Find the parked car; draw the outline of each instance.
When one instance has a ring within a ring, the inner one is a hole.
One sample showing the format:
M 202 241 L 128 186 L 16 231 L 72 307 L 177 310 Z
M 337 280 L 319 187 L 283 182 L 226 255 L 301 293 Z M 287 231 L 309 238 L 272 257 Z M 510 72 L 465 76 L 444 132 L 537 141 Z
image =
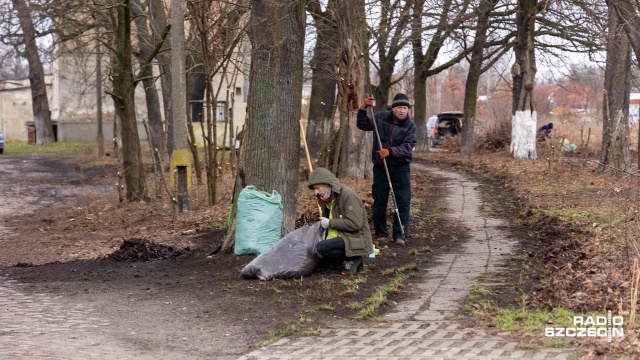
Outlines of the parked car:
M 452 112 L 443 112 L 430 117 L 427 121 L 427 128 L 429 145 L 434 146 L 441 145 L 445 142 L 447 134 L 454 138 L 461 133 L 463 127 L 462 124 L 463 113 L 451 111 Z
M 4 139 L 1 129 L 0 130 L 0 154 L 3 154 L 4 150 Z
M 435 137 L 435 129 L 437 122 L 437 115 L 433 115 L 427 119 L 426 125 L 427 129 L 427 136 L 428 146 L 431 147 L 436 145 L 440 145 Z

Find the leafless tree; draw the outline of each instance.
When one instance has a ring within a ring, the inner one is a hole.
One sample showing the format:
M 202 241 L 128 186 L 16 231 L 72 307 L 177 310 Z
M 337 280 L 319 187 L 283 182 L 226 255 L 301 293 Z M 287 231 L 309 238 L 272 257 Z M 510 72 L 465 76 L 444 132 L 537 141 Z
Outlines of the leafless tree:
M 307 4 L 307 10 L 311 16 L 315 27 L 316 41 L 312 58 L 309 64 L 312 72 L 311 96 L 310 98 L 306 137 L 310 154 L 314 159 L 318 157 L 329 129 L 328 124 L 332 121 L 336 92 L 336 75 L 339 58 L 339 37 L 337 21 L 342 15 L 337 11 L 339 0 L 329 0 L 323 12 L 320 0 L 309 0 Z
M 145 65 L 146 61 L 154 51 L 155 45 L 152 35 L 149 29 L 148 18 L 148 1 L 142 2 L 139 0 L 133 0 L 131 8 L 131 12 L 133 20 L 136 25 L 137 43 L 138 51 L 135 52 L 142 68 L 141 75 L 142 76 L 141 83 L 145 92 L 145 96 L 150 136 L 150 142 L 153 149 L 154 158 L 154 165 L 157 171 L 161 171 L 164 167 L 163 160 L 169 158 L 164 156 L 165 152 L 165 136 L 163 118 L 161 110 L 161 106 L 156 85 L 156 79 L 154 75 L 152 66 Z
M 414 118 L 417 128 L 417 151 L 428 151 L 428 146 L 426 128 L 426 79 L 441 72 L 464 59 L 469 50 L 457 48 L 447 56 L 447 61 L 435 67 L 436 62 L 446 44 L 453 39 L 456 32 L 460 30 L 461 25 L 467 18 L 470 4 L 470 0 L 446 0 L 442 3 L 437 1 L 415 0 L 413 4 L 413 16 L 411 20 L 411 40 L 415 71 L 414 76 Z
M 238 47 L 246 34 L 246 14 L 248 10 L 247 4 L 243 1 L 229 2 L 207 1 L 188 2 L 192 30 L 192 57 L 195 63 L 192 69 L 202 71 L 204 83 L 204 103 L 202 115 L 202 120 L 206 125 L 205 134 L 205 161 L 208 195 L 208 201 L 210 205 L 217 203 L 217 189 L 219 170 L 219 163 L 223 161 L 224 151 L 219 151 L 218 137 L 216 124 L 218 99 L 223 90 L 227 99 L 226 104 L 231 103 L 231 92 L 235 90 L 235 81 L 241 68 L 242 58 L 242 53 Z M 225 109 L 225 128 L 230 134 L 233 123 L 229 123 L 231 117 Z M 217 76 L 218 81 L 217 88 L 212 80 Z M 223 145 L 226 140 L 223 133 Z
M 11 0 L 12 7 L 8 14 L 15 14 L 17 21 L 17 25 L 21 30 L 21 34 L 14 31 L 10 31 L 3 36 L 3 41 L 7 41 L 12 44 L 19 54 L 27 59 L 29 67 L 29 76 L 31 91 L 33 116 L 36 132 L 36 145 L 43 145 L 55 141 L 45 81 L 44 67 L 40 58 L 39 50 L 36 42 L 38 38 L 38 25 L 34 22 L 32 13 L 36 13 L 35 4 L 30 4 L 25 0 Z M 9 23 L 5 23 L 8 28 L 13 28 L 14 22 L 9 19 Z
M 609 172 L 616 169 L 618 174 L 631 168 L 631 163 L 629 151 L 629 125 L 628 120 L 629 104 L 631 57 L 631 40 L 623 31 L 624 23 L 617 14 L 614 6 L 609 6 L 608 21 L 607 61 L 605 73 L 605 86 L 603 120 L 603 134 L 600 158 L 600 164 L 597 169 L 598 172 Z
M 462 136 L 461 153 L 472 154 L 474 149 L 474 135 L 478 86 L 479 81 L 485 56 L 484 52 L 490 25 L 489 21 L 491 12 L 495 7 L 499 0 L 482 0 L 477 9 L 477 20 L 475 34 L 472 49 L 469 69 L 465 86 L 464 109 L 463 121 L 464 129 Z
M 356 127 L 357 117 L 357 110 L 364 99 L 366 82 L 367 78 L 364 54 L 367 48 L 366 23 L 364 19 L 364 1 L 355 1 L 343 0 L 338 2 L 337 10 L 341 15 L 338 19 L 339 48 L 340 58 L 337 83 L 338 87 L 337 106 L 339 110 L 339 120 L 338 127 L 329 140 L 330 150 L 323 153 L 331 155 L 331 161 L 327 162 L 326 166 L 331 165 L 332 172 L 338 176 L 342 177 L 346 176 L 360 178 L 370 175 L 372 170 L 369 164 L 370 154 L 367 146 L 372 140 L 372 133 L 363 133 Z
M 302 83 L 305 25 L 304 7 L 297 0 L 253 0 L 251 5 L 250 35 L 252 50 L 248 114 L 235 188 L 241 189 L 250 184 L 268 191 L 274 189 L 281 194 L 284 206 L 283 229 L 284 234 L 294 229 L 299 176 L 300 132 L 298 123 L 301 109 Z M 223 249 L 230 250 L 233 243 L 235 224 L 231 225 Z
M 637 64 L 640 60 L 640 34 L 637 32 L 640 27 L 640 5 L 637 1 L 623 0 L 610 0 L 608 3 L 615 9 L 619 19 L 620 24 L 624 29 L 625 33 L 628 38 L 636 58 Z M 639 135 L 637 147 L 640 149 L 640 137 Z M 638 157 L 638 165 L 640 168 L 640 157 Z M 625 157 L 623 153 L 621 158 Z
M 371 14 L 367 19 L 370 24 L 369 33 L 371 35 L 373 44 L 372 50 L 376 56 L 370 57 L 370 65 L 377 70 L 378 84 L 372 84 L 373 97 L 375 97 L 377 110 L 386 110 L 390 95 L 389 91 L 393 84 L 401 80 L 403 75 L 398 76 L 394 79 L 396 65 L 399 60 L 399 55 L 402 50 L 410 41 L 411 8 L 408 1 L 402 0 L 383 0 L 369 3 L 368 13 Z

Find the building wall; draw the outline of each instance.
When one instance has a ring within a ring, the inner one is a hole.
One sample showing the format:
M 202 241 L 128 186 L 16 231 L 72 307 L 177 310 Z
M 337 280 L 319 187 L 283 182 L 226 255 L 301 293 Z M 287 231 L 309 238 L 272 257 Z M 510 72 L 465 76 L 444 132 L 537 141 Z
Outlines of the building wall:
M 5 139 L 27 139 L 27 133 L 26 122 L 33 122 L 33 114 L 30 84 L 28 79 L 0 81 L 0 129 L 2 129 Z M 51 102 L 51 76 L 45 76 L 45 82 L 47 85 L 47 94 Z
M 57 127 L 58 141 L 75 142 L 95 142 L 97 135 L 97 109 L 96 70 L 97 60 L 95 54 L 76 52 L 71 55 L 63 55 L 56 58 L 53 63 L 53 73 L 47 76 L 47 92 L 49 99 L 52 118 Z M 0 82 L 0 127 L 7 139 L 27 139 L 27 122 L 33 122 L 32 104 L 28 78 L 24 80 Z M 236 62 L 242 64 L 242 71 L 228 70 L 224 77 L 219 74 L 212 81 L 215 90 L 222 81 L 222 88 L 217 100 L 221 102 L 231 102 L 227 95 L 227 88 L 236 95 L 232 109 L 234 121 L 234 133 L 241 130 L 246 116 L 248 89 L 248 75 L 250 52 L 247 37 L 238 47 Z M 113 139 L 113 124 L 115 115 L 113 99 L 106 92 L 111 88 L 107 66 L 109 59 L 107 54 L 102 57 L 102 103 L 103 133 L 105 140 Z M 147 113 L 144 88 L 141 81 L 135 91 L 136 116 L 140 140 L 146 140 L 147 136 L 142 121 L 147 120 Z M 199 123 L 194 123 L 197 143 L 203 144 L 201 127 Z M 219 145 L 223 140 L 224 123 L 216 123 Z M 162 113 L 163 111 L 159 78 L 156 83 Z M 154 69 L 154 75 L 160 74 L 157 65 Z

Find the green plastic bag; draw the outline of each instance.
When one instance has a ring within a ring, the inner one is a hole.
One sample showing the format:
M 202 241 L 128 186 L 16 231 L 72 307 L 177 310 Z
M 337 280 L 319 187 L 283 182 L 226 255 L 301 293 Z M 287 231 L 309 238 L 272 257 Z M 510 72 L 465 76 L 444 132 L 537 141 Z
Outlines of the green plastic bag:
M 255 186 L 249 185 L 244 188 L 240 193 L 237 202 L 236 225 L 234 252 L 236 255 L 251 254 L 259 254 L 277 242 L 281 237 L 281 231 L 283 219 L 283 207 L 280 195 L 274 189 L 271 194 L 263 191 L 257 190 Z

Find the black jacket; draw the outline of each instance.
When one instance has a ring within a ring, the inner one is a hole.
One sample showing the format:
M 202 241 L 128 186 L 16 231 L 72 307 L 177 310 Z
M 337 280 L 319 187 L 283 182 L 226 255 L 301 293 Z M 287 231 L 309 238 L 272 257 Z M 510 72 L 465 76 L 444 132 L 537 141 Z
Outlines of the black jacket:
M 404 120 L 396 120 L 392 111 L 381 111 L 374 114 L 379 133 L 382 146 L 390 151 L 390 155 L 386 158 L 387 166 L 391 167 L 404 165 L 412 161 L 412 152 L 416 145 L 416 126 L 408 114 Z M 357 126 L 360 130 L 369 131 L 374 131 L 373 119 L 368 116 L 366 110 L 358 109 Z M 372 161 L 375 166 L 383 166 L 383 162 L 378 153 L 381 148 L 378 144 L 377 138 L 374 136 L 372 151 Z

